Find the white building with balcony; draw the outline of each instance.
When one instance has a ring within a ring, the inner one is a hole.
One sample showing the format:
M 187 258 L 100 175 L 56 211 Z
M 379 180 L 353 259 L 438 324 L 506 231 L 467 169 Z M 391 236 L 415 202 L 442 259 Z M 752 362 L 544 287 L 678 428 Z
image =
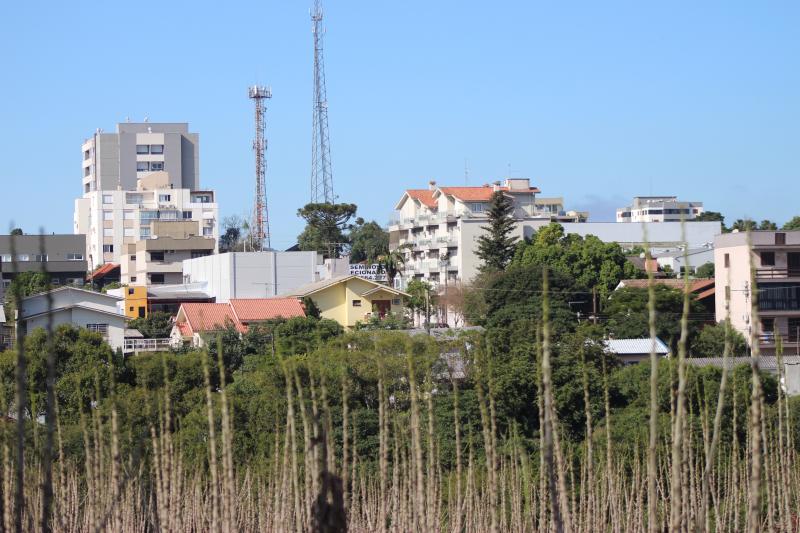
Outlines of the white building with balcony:
M 785 355 L 800 355 L 800 231 L 752 231 L 749 246 L 747 233 L 729 233 L 718 236 L 715 242 L 716 321 L 724 321 L 727 315 L 726 299 L 730 302 L 730 315 L 732 326 L 745 336 L 750 345 L 753 333 L 758 340 L 762 355 L 775 355 L 778 338 L 782 341 Z M 754 268 L 758 315 L 757 320 L 752 313 L 751 261 Z
M 702 202 L 679 201 L 676 196 L 641 196 L 634 197 L 632 205 L 616 209 L 616 222 L 666 222 L 671 221 L 678 222 L 682 220 L 693 220 L 704 211 Z
M 478 272 L 479 260 L 474 252 L 478 238 L 483 232 L 482 226 L 486 226 L 489 201 L 494 191 L 501 191 L 513 200 L 514 207 L 513 218 L 518 221 L 537 221 L 544 225 L 550 221 L 571 222 L 585 222 L 589 213 L 565 212 L 561 198 L 546 199 L 538 198 L 539 189 L 530 185 L 529 179 L 507 179 L 502 182 L 481 186 L 439 187 L 432 181 L 427 189 L 407 189 L 395 207 L 397 219 L 389 224 L 390 249 L 403 248 L 406 261 L 395 283 L 403 287 L 412 279 L 423 279 L 437 286 L 444 286 L 447 282 L 472 279 Z M 522 238 L 524 229 L 520 223 L 515 229 L 516 236 Z
M 86 193 L 75 202 L 74 233 L 86 235 L 86 259 L 90 271 L 105 263 L 120 263 L 131 244 L 172 234 L 171 225 L 192 226 L 187 235 L 209 239 L 211 252 L 216 252 L 219 237 L 218 208 L 214 192 L 171 187 L 168 174 L 164 172 L 155 172 L 139 178 L 135 190 L 97 190 Z

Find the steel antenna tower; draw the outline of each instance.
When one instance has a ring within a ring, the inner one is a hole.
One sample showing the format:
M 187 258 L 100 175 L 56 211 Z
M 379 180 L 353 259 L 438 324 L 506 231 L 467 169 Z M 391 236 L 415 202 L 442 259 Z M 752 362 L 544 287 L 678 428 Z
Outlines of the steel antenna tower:
M 254 85 L 248 89 L 249 98 L 253 100 L 255 109 L 255 137 L 253 141 L 253 148 L 255 155 L 255 169 L 256 173 L 255 196 L 251 227 L 251 238 L 254 249 L 259 250 L 270 249 L 270 236 L 268 210 L 266 194 L 266 154 L 267 143 L 265 132 L 265 122 L 264 117 L 266 108 L 265 100 L 271 98 L 271 89 L 267 87 Z
M 319 0 L 315 0 L 314 6 L 310 13 L 312 22 L 312 30 L 314 42 L 314 94 L 312 140 L 311 197 L 311 203 L 335 203 L 333 188 L 329 141 L 328 114 L 323 49 L 323 36 L 324 30 L 321 24 L 323 17 L 323 12 Z

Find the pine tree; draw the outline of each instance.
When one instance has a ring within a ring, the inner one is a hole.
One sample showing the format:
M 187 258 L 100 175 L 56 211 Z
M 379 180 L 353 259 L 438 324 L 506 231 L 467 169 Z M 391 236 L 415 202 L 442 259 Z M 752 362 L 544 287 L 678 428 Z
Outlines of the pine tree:
M 513 217 L 513 203 L 512 199 L 500 191 L 495 191 L 489 201 L 488 220 L 490 225 L 481 227 L 488 233 L 479 237 L 478 242 L 477 256 L 483 261 L 483 265 L 480 267 L 481 271 L 501 271 L 511 262 L 515 252 L 517 237 L 510 236 L 514 228 L 515 223 Z

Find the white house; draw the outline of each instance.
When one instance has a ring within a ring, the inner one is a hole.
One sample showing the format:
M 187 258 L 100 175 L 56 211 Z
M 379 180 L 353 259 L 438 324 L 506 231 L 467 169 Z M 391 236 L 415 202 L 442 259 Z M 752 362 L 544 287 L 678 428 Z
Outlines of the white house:
M 19 315 L 25 332 L 31 332 L 37 328 L 46 328 L 50 316 L 54 328 L 63 324 L 69 324 L 99 333 L 113 349 L 124 348 L 124 335 L 127 318 L 119 310 L 117 305 L 121 298 L 105 294 L 72 287 L 64 287 L 29 297 L 23 299 Z M 53 301 L 48 304 L 48 293 Z

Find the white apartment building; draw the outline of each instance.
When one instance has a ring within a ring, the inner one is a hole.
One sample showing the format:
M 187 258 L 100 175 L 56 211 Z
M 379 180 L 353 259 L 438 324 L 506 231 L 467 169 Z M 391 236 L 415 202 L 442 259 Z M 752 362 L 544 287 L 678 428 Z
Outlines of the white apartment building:
M 726 298 L 730 299 L 730 316 L 733 327 L 742 333 L 751 344 L 751 334 L 756 333 L 762 355 L 775 355 L 776 344 L 779 336 L 786 355 L 800 355 L 800 231 L 752 231 L 750 237 L 752 248 L 748 245 L 747 234 L 742 232 L 724 234 L 717 237 L 715 247 L 716 321 L 722 321 L 727 317 Z M 758 308 L 758 321 L 753 318 L 752 308 L 751 255 L 755 274 L 755 279 Z
M 660 222 L 688 220 L 693 220 L 704 211 L 702 202 L 679 201 L 676 196 L 642 196 L 634 197 L 632 205 L 616 209 L 616 222 Z
M 199 189 L 198 134 L 188 132 L 188 124 L 124 123 L 117 126 L 117 133 L 109 134 L 99 132 L 82 144 L 83 158 L 82 197 L 75 200 L 74 233 L 86 235 L 86 259 L 90 270 L 106 263 L 121 263 L 128 246 L 144 239 L 153 239 L 159 236 L 153 226 L 153 222 L 193 221 L 197 223 L 196 236 L 214 240 L 212 250 L 216 252 L 219 235 L 218 226 L 218 208 L 213 191 Z M 161 231 L 168 233 L 167 226 L 162 224 Z
M 139 179 L 135 190 L 115 190 L 93 191 L 76 200 L 75 209 L 74 233 L 86 235 L 86 257 L 90 271 L 106 262 L 121 263 L 122 257 L 127 251 L 127 246 L 143 239 L 157 239 L 159 235 L 154 223 L 158 222 L 161 233 L 169 233 L 169 222 L 196 222 L 196 236 L 212 240 L 211 251 L 216 251 L 219 237 L 218 208 L 213 191 L 198 191 L 170 188 L 166 172 L 155 172 Z
M 507 179 L 492 185 L 465 187 L 439 187 L 431 180 L 428 189 L 410 189 L 405 192 L 395 207 L 398 218 L 389 224 L 390 248 L 395 249 L 406 246 L 406 262 L 395 283 L 403 288 L 411 278 L 424 279 L 436 285 L 458 280 L 469 280 L 477 274 L 479 261 L 474 252 L 478 236 L 483 233 L 490 198 L 495 191 L 502 191 L 514 200 L 514 218 L 519 221 L 539 221 L 542 225 L 554 221 L 586 221 L 588 213 L 564 212 L 562 199 L 540 199 L 535 196 L 541 191 L 530 185 L 529 179 Z M 524 229 L 521 223 L 515 230 L 516 236 L 522 238 Z
M 389 224 L 390 249 L 394 250 L 403 247 L 405 259 L 403 267 L 395 281 L 398 288 L 404 288 L 410 279 L 424 279 L 439 288 L 456 281 L 469 282 L 477 273 L 481 263 L 476 254 L 478 237 L 483 234 L 487 221 L 488 202 L 495 190 L 501 190 L 514 200 L 514 217 L 517 222 L 512 235 L 521 239 L 531 237 L 539 228 L 555 221 L 563 225 L 565 233 L 573 233 L 583 236 L 594 235 L 604 242 L 615 242 L 626 248 L 643 245 L 645 240 L 644 229 L 641 224 L 622 224 L 614 222 L 581 222 L 589 216 L 585 213 L 556 215 L 540 209 L 539 189 L 531 187 L 528 179 L 511 179 L 504 182 L 480 187 L 437 187 L 433 181 L 428 189 L 412 189 L 405 191 L 396 206 L 397 218 Z M 708 249 L 721 232 L 721 222 L 688 222 L 683 229 L 681 222 L 667 222 L 647 224 L 647 240 L 653 253 L 673 252 L 687 245 L 690 250 L 702 248 Z M 689 263 L 696 268 L 701 264 Z

